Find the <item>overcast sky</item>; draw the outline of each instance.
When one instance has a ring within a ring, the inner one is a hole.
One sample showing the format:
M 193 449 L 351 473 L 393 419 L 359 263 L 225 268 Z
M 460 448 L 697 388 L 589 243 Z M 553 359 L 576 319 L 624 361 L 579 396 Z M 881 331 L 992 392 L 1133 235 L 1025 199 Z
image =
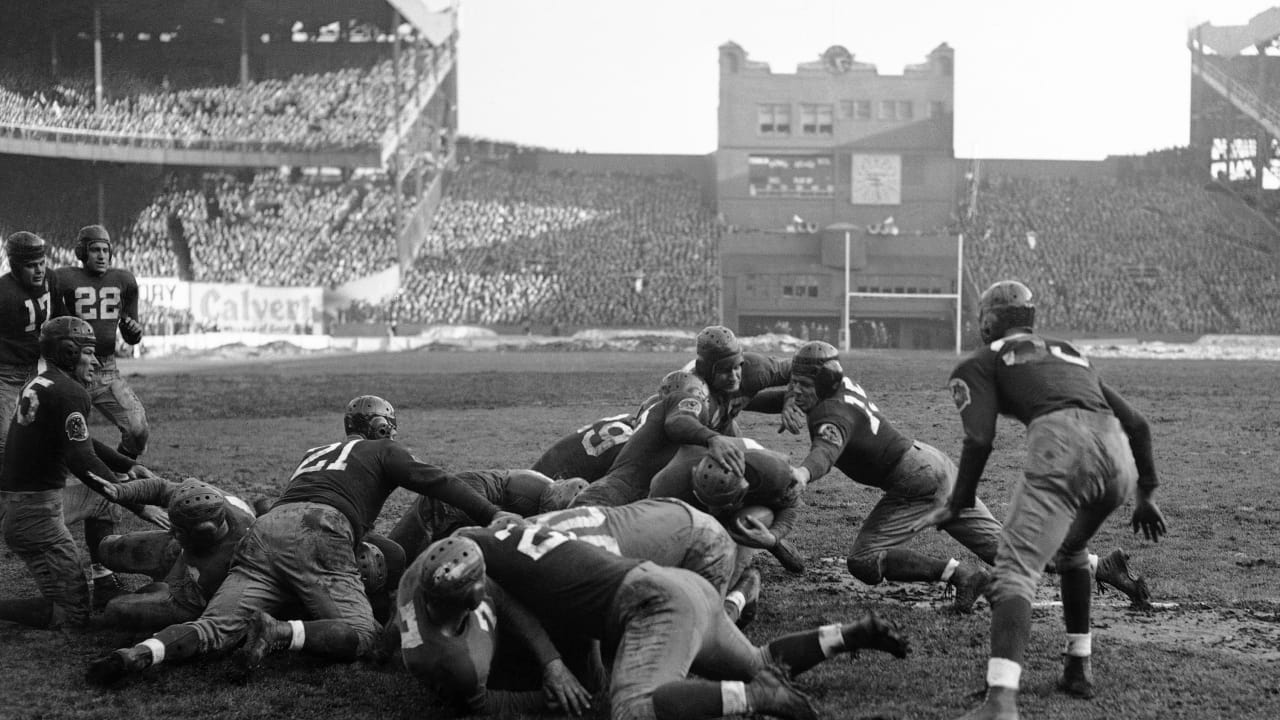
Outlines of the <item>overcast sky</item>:
M 715 150 L 719 45 L 731 40 L 742 46 L 752 60 L 767 62 L 774 73 L 793 73 L 797 63 L 815 60 L 829 45 L 845 45 L 858 61 L 876 64 L 881 74 L 899 74 L 944 41 L 956 51 L 955 151 L 958 157 L 1095 159 L 1187 144 L 1190 54 L 1186 47 L 1187 29 L 1200 23 L 1242 24 L 1271 5 L 1261 0 L 905 0 L 872 2 L 845 0 L 460 0 L 459 112 L 461 133 L 558 149 L 600 152 L 704 154 Z

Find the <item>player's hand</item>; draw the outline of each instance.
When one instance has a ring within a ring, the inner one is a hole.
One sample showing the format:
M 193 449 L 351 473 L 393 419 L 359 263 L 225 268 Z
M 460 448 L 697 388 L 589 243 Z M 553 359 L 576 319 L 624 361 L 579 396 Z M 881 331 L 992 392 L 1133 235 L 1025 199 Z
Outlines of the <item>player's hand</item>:
M 140 464 L 136 464 L 126 473 L 130 480 L 139 479 L 152 478 L 157 476 L 154 473 L 144 466 Z
M 811 479 L 810 472 L 807 468 L 801 467 L 791 467 L 790 470 L 793 483 L 799 485 L 800 491 L 804 491 Z
M 757 518 L 747 514 L 741 514 L 734 519 L 734 528 L 731 534 L 737 543 L 746 547 L 763 549 L 767 550 L 773 548 L 778 542 L 777 538 L 768 527 Z
M 561 709 L 573 715 L 581 715 L 591 707 L 591 696 L 560 658 L 556 658 L 543 667 L 543 689 L 548 705 L 555 709 Z
M 119 489 L 114 482 L 103 483 L 101 491 L 106 498 L 112 502 L 118 502 L 120 497 Z
M 1156 504 L 1148 497 L 1140 497 L 1136 504 L 1130 524 L 1135 534 L 1141 532 L 1147 540 L 1158 543 L 1159 537 L 1167 533 L 1165 518 Z
M 142 333 L 143 329 L 140 323 L 135 319 L 131 317 L 122 315 L 119 320 L 120 326 L 129 334 L 139 335 Z
M 784 396 L 783 408 L 781 413 L 779 433 L 784 431 L 799 435 L 807 426 L 807 414 L 797 405 L 795 397 L 789 393 Z
M 490 523 L 490 527 L 503 527 L 507 525 L 525 525 L 525 519 L 521 516 L 515 513 L 499 510 L 493 517 Z
M 745 453 L 740 443 L 729 437 L 721 435 L 715 435 L 707 444 L 710 457 L 722 467 L 740 476 L 745 476 Z
M 166 531 L 171 530 L 171 525 L 167 511 L 162 508 L 151 505 L 145 505 L 138 511 L 135 514 L 142 519 Z
M 932 527 L 940 530 L 958 517 L 959 512 L 948 503 L 937 507 L 913 523 L 910 529 L 913 532 L 918 532 Z

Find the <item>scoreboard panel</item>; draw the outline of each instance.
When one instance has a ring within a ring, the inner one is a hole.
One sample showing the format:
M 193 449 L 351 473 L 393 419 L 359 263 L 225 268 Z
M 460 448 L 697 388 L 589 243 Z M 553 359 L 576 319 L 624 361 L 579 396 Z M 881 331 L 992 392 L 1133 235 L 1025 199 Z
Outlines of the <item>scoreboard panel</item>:
M 835 178 L 833 157 L 829 155 L 763 154 L 751 154 L 748 160 L 749 195 L 753 197 L 835 197 Z

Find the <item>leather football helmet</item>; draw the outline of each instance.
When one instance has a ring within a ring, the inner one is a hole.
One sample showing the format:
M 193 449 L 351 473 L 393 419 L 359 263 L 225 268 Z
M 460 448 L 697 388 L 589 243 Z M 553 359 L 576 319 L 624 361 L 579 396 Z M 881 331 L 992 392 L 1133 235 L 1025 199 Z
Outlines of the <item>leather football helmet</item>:
M 462 607 L 468 610 L 476 609 L 482 599 L 485 575 L 485 563 L 483 554 L 478 544 L 469 538 L 455 535 L 434 542 L 423 551 L 424 563 L 421 569 L 419 590 L 430 604 L 455 609 Z
M 349 435 L 355 434 L 371 440 L 379 439 L 394 438 L 397 432 L 397 426 L 394 407 L 387 401 L 377 396 L 363 395 L 352 399 L 347 405 L 344 417 L 344 431 Z
M 721 466 L 718 462 L 708 455 L 702 458 L 692 469 L 692 490 L 694 495 L 707 509 L 713 516 L 738 510 L 749 488 L 749 484 L 744 477 Z
M 109 234 L 103 226 L 94 224 L 86 226 L 80 229 L 74 251 L 76 258 L 83 263 L 86 259 L 89 246 L 96 242 L 102 242 L 108 244 L 109 257 L 113 256 L 113 251 Z
M 675 370 L 664 376 L 659 386 L 659 396 L 664 397 L 675 392 L 687 392 L 703 399 L 708 398 L 709 392 L 706 381 L 692 372 L 684 370 Z
M 831 397 L 838 389 L 844 377 L 843 369 L 840 363 L 838 350 L 828 343 L 821 341 L 812 341 L 798 348 L 792 359 L 791 375 L 812 378 L 819 398 Z
M 720 325 L 705 327 L 696 337 L 696 355 L 695 370 L 699 376 L 709 381 L 718 369 L 722 369 L 721 364 L 739 363 L 742 358 L 742 346 L 731 329 Z
M 41 355 L 46 361 L 65 371 L 71 372 L 79 362 L 82 348 L 95 346 L 96 338 L 93 328 L 86 321 L 74 316 L 60 316 L 45 321 L 41 326 L 39 343 Z
M 47 254 L 47 244 L 45 240 L 36 234 L 25 231 L 17 231 L 6 238 L 4 245 L 5 253 L 9 260 L 11 267 L 35 260 L 45 258 Z
M 1010 329 L 1017 328 L 1033 329 L 1035 318 L 1035 307 L 1031 290 L 1024 284 L 1018 281 L 1008 280 L 994 283 L 980 296 L 978 303 L 979 323 L 981 336 L 984 343 L 990 343 L 1003 337 Z

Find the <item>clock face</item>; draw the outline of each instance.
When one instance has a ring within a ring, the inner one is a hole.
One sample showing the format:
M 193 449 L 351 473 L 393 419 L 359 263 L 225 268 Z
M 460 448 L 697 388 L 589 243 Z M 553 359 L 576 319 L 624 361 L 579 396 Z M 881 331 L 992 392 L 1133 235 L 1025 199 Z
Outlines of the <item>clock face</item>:
M 852 158 L 851 203 L 857 205 L 898 205 L 901 201 L 901 157 L 897 155 L 866 155 L 854 154 Z

